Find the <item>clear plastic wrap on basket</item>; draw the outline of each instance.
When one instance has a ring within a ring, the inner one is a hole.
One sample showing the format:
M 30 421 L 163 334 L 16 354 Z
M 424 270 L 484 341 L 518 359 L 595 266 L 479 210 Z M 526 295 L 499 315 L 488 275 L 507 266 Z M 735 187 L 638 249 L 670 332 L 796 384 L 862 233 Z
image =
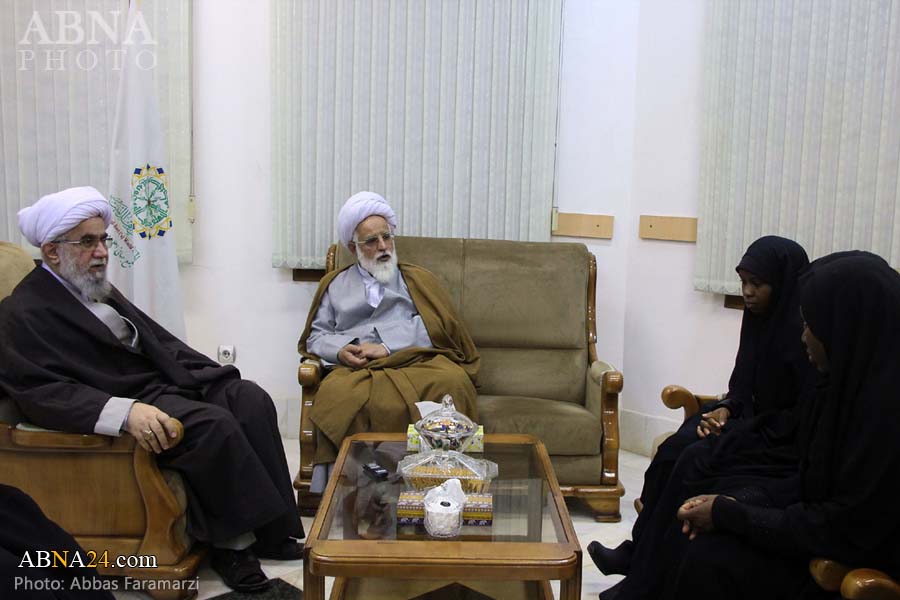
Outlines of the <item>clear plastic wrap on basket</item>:
M 414 428 L 419 434 L 423 449 L 465 451 L 478 428 L 476 424 L 464 414 L 457 411 L 451 396 L 445 395 L 442 399 L 442 407 L 430 413 L 414 424 Z
M 474 458 L 456 451 L 429 450 L 407 456 L 399 462 L 398 469 L 408 486 L 417 490 L 425 490 L 439 485 L 450 479 L 455 478 L 459 480 L 465 493 L 483 493 L 488 491 L 491 480 L 498 475 L 498 465 L 490 460 Z

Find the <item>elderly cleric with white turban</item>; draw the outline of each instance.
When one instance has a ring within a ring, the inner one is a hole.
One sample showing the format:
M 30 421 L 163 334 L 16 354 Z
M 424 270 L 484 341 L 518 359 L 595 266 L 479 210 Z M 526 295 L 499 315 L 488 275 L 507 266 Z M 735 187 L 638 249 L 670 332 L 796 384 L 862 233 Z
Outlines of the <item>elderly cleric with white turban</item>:
M 353 195 L 345 202 L 338 215 L 338 235 L 340 240 L 357 258 L 366 288 L 368 303 L 375 308 L 384 296 L 385 287 L 395 278 L 397 271 L 397 257 L 393 242 L 393 234 L 397 226 L 397 220 L 394 211 L 381 195 L 366 190 Z
M 31 244 L 38 247 L 55 240 L 60 236 L 79 225 L 83 221 L 92 217 L 101 217 L 108 227 L 111 221 L 111 211 L 107 201 L 97 189 L 88 186 L 70 188 L 44 196 L 34 205 L 21 209 L 18 213 L 18 222 L 20 231 Z
M 43 427 L 81 434 L 129 435 L 146 451 L 156 453 L 159 466 L 178 472 L 190 493 L 186 522 L 187 536 L 210 544 L 211 565 L 231 588 L 243 592 L 258 592 L 270 585 L 258 559 L 299 560 L 303 549 L 296 539 L 303 536 L 284 450 L 277 432 L 277 415 L 270 396 L 256 384 L 242 379 L 234 365 L 221 365 L 196 351 L 149 318 L 106 280 L 110 217 L 109 204 L 94 187 L 76 187 L 45 196 L 19 213 L 19 228 L 27 240 L 40 248 L 44 264 L 30 271 L 0 304 L 0 396 L 9 396 L 30 421 Z M 185 442 L 174 442 L 183 426 Z
M 363 191 L 355 194 L 347 200 L 341 209 L 338 216 L 338 237 L 345 246 L 349 246 L 351 242 L 358 225 L 371 216 L 380 216 L 385 219 L 392 233 L 397 227 L 396 215 L 385 199 L 377 193 L 368 191 Z
M 432 273 L 416 265 L 398 263 L 394 237 L 398 218 L 383 196 L 366 190 L 350 196 L 339 212 L 337 227 L 338 239 L 355 255 L 357 263 L 341 271 L 327 274 L 320 283 L 299 346 L 301 353 L 334 367 L 321 384 L 310 417 L 323 436 L 318 436 L 310 492 L 319 493 L 328 479 L 328 469 L 343 438 L 360 430 L 381 431 L 404 431 L 407 424 L 421 418 L 414 404 L 421 400 L 440 401 L 444 394 L 451 394 L 458 410 L 474 416 L 474 379 L 478 369 L 478 352 L 441 283 Z
M 107 200 L 92 186 L 70 188 L 44 196 L 32 206 L 21 209 L 18 213 L 18 223 L 21 233 L 32 245 L 41 248 L 43 267 L 52 273 L 69 289 L 90 300 L 102 301 L 111 293 L 111 286 L 106 277 L 108 254 L 106 245 L 109 240 L 106 230 L 111 221 L 111 212 Z

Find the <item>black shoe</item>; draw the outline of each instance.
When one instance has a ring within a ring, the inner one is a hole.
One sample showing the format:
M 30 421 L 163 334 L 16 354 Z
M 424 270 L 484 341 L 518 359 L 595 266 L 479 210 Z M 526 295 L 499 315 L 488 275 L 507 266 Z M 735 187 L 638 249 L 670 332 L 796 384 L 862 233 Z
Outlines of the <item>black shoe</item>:
M 626 540 L 615 549 L 608 549 L 598 542 L 592 540 L 587 549 L 592 560 L 599 570 L 606 575 L 618 574 L 623 575 L 627 575 L 629 571 L 631 559 L 634 547 L 634 543 L 630 540 Z
M 219 574 L 226 585 L 233 590 L 244 593 L 251 593 L 263 591 L 269 587 L 270 581 L 262 571 L 259 561 L 250 549 L 236 550 L 212 548 L 211 553 L 211 566 Z
M 289 537 L 277 543 L 265 545 L 257 542 L 251 547 L 256 556 L 260 558 L 284 561 L 299 560 L 303 558 L 304 543 Z

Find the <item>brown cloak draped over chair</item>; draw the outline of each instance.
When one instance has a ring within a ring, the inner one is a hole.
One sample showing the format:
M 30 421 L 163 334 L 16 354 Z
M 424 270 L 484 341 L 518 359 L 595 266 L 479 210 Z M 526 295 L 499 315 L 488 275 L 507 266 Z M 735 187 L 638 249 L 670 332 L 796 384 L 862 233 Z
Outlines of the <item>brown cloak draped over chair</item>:
M 371 431 L 402 432 L 411 421 L 419 418 L 415 402 L 423 400 L 438 402 L 446 392 L 452 396 L 457 409 L 476 419 L 474 383 L 477 377 L 480 359 L 471 337 L 459 320 L 449 297 L 432 274 L 418 266 L 401 263 L 400 270 L 433 344 L 434 348 L 408 348 L 371 362 L 366 368 L 355 370 L 344 367 L 333 368 L 315 405 L 311 407 L 309 416 L 320 434 L 317 440 L 315 463 L 334 462 L 342 438 L 355 433 Z M 319 358 L 305 351 L 305 343 L 322 296 L 330 283 L 339 272 L 333 271 L 324 277 L 313 300 L 306 326 L 299 343 L 299 351 L 305 358 Z

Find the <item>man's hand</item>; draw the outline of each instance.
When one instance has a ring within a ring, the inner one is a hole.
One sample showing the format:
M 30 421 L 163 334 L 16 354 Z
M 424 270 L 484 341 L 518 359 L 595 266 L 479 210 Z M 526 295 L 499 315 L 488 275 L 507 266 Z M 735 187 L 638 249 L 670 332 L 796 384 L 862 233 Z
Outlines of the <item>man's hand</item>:
M 362 347 L 367 345 L 347 344 L 338 352 L 337 357 L 341 363 L 355 369 L 363 368 L 368 362 L 368 358 L 364 355 Z
M 724 426 L 731 415 L 729 408 L 723 406 L 702 415 L 700 423 L 697 428 L 698 437 L 704 438 L 710 435 L 720 435 Z
M 689 535 L 689 539 L 693 540 L 698 534 L 710 532 L 714 530 L 712 515 L 712 507 L 717 495 L 700 495 L 689 499 L 684 502 L 677 512 L 677 519 L 683 520 L 682 532 Z
M 360 345 L 362 355 L 369 360 L 374 360 L 386 357 L 390 354 L 384 344 L 376 343 L 364 343 Z
M 151 405 L 135 402 L 132 406 L 125 424 L 125 430 L 135 438 L 140 446 L 146 450 L 158 454 L 170 447 L 170 441 L 175 439 L 178 434 L 174 419 L 164 412 Z

